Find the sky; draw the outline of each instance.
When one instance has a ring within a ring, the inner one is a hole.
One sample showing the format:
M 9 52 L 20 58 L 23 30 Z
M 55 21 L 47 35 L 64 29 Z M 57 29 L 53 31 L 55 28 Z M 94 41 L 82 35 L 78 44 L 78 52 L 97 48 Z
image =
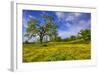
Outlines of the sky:
M 87 13 L 77 12 L 67 12 L 53 11 L 43 11 L 29 10 L 23 10 L 22 22 L 22 26 L 23 34 L 27 33 L 26 32 L 27 24 L 29 20 L 30 16 L 31 17 L 35 18 L 39 20 L 39 24 L 42 25 L 44 24 L 42 23 L 46 23 L 45 22 L 42 17 L 43 14 L 50 15 L 48 16 L 53 16 L 54 18 L 54 22 L 57 24 L 58 28 L 58 37 L 59 35 L 62 39 L 67 38 L 73 35 L 77 35 L 77 33 L 81 30 L 87 29 L 91 29 L 91 13 Z

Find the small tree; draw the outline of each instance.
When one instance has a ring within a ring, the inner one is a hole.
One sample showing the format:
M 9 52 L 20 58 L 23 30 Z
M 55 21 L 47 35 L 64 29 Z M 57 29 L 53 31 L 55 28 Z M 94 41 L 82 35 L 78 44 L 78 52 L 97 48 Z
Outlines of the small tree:
M 61 42 L 62 41 L 61 37 L 56 37 L 56 40 L 54 41 Z
M 75 40 L 76 38 L 77 37 L 73 35 L 71 36 L 70 37 L 71 40 Z
M 90 29 L 84 29 L 86 30 L 81 30 L 78 34 L 81 36 L 79 37 L 86 41 L 92 40 L 91 39 L 91 34 Z

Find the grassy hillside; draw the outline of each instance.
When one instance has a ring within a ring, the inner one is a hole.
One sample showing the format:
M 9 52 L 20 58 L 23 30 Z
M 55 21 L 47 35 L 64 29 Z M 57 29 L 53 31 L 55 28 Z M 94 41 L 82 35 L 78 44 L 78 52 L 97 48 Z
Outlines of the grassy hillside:
M 32 62 L 47 61 L 53 61 L 68 60 L 83 60 L 90 59 L 91 57 L 91 45 L 89 44 L 69 44 L 65 42 L 51 42 L 47 44 L 41 44 L 43 45 L 39 44 L 23 44 L 23 62 Z
M 89 40 L 77 39 L 75 40 L 69 41 L 66 43 L 71 44 L 79 44 L 77 43 L 83 44 L 87 44 L 91 42 Z

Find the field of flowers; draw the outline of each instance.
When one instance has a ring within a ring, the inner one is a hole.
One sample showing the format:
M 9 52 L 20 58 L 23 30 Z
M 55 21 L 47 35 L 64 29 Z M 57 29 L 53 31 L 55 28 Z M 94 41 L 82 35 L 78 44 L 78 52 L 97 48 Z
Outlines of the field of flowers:
M 45 43 L 41 45 L 42 44 L 23 44 L 23 62 L 27 62 L 25 63 L 30 62 L 38 62 L 53 61 L 57 61 L 72 60 L 84 60 L 91 59 L 91 45 L 89 44 L 70 44 L 63 42 L 51 42 L 47 44 Z

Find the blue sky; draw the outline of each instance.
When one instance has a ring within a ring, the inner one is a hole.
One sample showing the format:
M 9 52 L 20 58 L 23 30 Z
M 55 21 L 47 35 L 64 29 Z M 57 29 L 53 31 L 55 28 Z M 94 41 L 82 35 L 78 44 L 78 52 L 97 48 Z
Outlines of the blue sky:
M 38 22 L 42 25 L 44 23 L 45 23 L 41 15 L 45 14 L 51 16 L 55 17 L 54 18 L 54 20 L 59 28 L 58 29 L 58 36 L 60 36 L 62 38 L 66 38 L 71 36 L 72 35 L 76 35 L 79 31 L 83 29 L 83 30 L 86 29 L 90 29 L 91 27 L 91 13 L 87 13 L 73 12 L 67 12 L 53 11 L 43 11 L 29 10 L 23 10 L 23 14 L 22 18 L 23 22 L 22 20 L 23 27 L 22 25 L 23 33 L 27 32 L 26 31 L 27 26 L 27 22 L 28 22 L 30 17 L 32 17 L 37 19 L 41 22 Z

